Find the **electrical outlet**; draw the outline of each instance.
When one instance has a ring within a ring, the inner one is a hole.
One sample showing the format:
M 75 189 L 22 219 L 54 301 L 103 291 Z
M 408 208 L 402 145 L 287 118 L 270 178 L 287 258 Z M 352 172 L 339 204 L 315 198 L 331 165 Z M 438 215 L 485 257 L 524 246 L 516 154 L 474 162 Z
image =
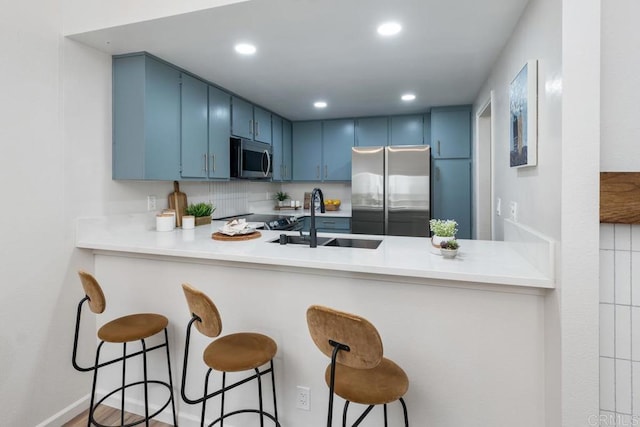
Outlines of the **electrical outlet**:
M 150 211 L 155 211 L 157 208 L 157 203 L 156 196 L 154 195 L 148 195 L 147 200 L 147 210 Z
M 496 212 L 497 216 L 501 216 L 501 198 L 497 198 L 496 208 Z
M 515 222 L 517 222 L 517 202 L 512 202 L 514 201 L 510 202 L 510 215 L 511 219 Z
M 296 408 L 308 411 L 310 410 L 310 388 L 303 386 L 297 386 L 296 399 Z

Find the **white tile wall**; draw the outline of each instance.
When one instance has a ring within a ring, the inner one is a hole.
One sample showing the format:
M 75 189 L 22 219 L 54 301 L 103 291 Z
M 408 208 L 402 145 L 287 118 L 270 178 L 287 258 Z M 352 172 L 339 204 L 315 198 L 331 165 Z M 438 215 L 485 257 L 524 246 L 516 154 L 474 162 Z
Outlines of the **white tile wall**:
M 600 228 L 600 414 L 599 426 L 625 426 L 640 425 L 640 225 L 602 224 Z

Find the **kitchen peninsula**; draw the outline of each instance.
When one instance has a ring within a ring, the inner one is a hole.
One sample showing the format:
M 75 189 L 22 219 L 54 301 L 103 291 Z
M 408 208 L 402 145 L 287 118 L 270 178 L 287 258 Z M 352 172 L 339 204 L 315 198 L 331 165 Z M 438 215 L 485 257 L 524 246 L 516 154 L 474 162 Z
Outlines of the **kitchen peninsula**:
M 323 373 L 328 360 L 314 348 L 306 327 L 305 311 L 312 304 L 320 304 L 359 314 L 369 319 L 379 330 L 386 345 L 384 353 L 404 367 L 411 381 L 407 397 L 411 422 L 416 425 L 460 426 L 511 426 L 516 415 L 520 426 L 544 425 L 544 294 L 554 287 L 553 279 L 543 274 L 507 242 L 461 240 L 460 256 L 451 260 L 431 252 L 429 239 L 391 236 L 356 236 L 383 240 L 378 250 L 270 244 L 281 233 L 264 230 L 258 239 L 239 242 L 212 241 L 211 236 L 223 223 L 217 222 L 191 230 L 156 232 L 149 218 L 120 217 L 78 220 L 76 246 L 95 253 L 95 276 L 101 281 L 108 299 L 118 301 L 105 319 L 132 311 L 154 311 L 166 314 L 172 326 L 172 364 L 181 367 L 184 331 L 189 315 L 180 285 L 187 282 L 209 294 L 221 312 L 225 327 L 223 334 L 243 330 L 263 331 L 277 341 L 276 375 L 280 421 L 287 426 L 322 426 L 327 399 Z M 298 385 L 311 387 L 311 412 L 295 408 L 295 390 Z M 195 425 L 198 408 L 179 405 L 181 425 Z M 243 399 L 231 394 L 226 398 L 230 408 Z M 390 417 L 396 417 L 398 408 L 390 406 Z

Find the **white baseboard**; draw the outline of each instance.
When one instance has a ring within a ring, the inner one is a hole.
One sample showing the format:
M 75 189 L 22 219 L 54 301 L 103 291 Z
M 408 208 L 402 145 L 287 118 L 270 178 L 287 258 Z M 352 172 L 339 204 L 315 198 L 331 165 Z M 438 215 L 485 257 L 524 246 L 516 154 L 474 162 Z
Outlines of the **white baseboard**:
M 88 393 L 87 395 L 63 409 L 49 418 L 40 423 L 35 426 L 37 427 L 59 427 L 64 424 L 83 412 L 89 407 L 90 396 Z

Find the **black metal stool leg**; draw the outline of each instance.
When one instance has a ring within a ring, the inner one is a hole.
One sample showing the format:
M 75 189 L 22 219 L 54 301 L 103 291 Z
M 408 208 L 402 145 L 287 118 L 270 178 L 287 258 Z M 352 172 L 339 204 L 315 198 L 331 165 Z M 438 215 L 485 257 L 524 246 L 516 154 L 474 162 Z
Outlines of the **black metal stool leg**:
M 145 425 L 148 427 L 149 425 L 149 420 L 148 389 L 147 366 L 147 353 L 145 341 L 143 338 L 141 341 L 142 346 L 143 368 L 143 383 L 144 391 L 145 413 Z
M 100 352 L 104 341 L 101 341 L 97 348 L 94 367 L 94 372 L 89 411 L 89 414 L 87 422 L 87 427 L 91 427 L 92 423 L 94 419 L 94 413 L 95 393 L 97 381 L 98 368 L 99 362 Z
M 204 393 L 203 395 L 204 397 L 202 404 L 201 423 L 201 427 L 204 427 L 205 418 L 206 410 L 206 403 L 207 399 L 206 398 L 208 391 L 208 387 L 209 377 L 212 370 L 211 368 L 210 368 L 205 376 Z
M 409 427 L 408 414 L 406 405 L 403 398 L 399 398 L 403 408 L 404 417 L 405 421 L 405 427 Z
M 277 409 L 276 394 L 275 377 L 273 360 L 271 360 L 270 363 L 271 370 L 272 386 L 273 397 L 274 411 L 274 415 L 276 423 L 279 426 Z
M 220 423 L 220 427 L 223 427 L 224 419 L 224 410 L 225 394 L 224 390 L 226 386 L 226 372 L 222 372 L 222 390 L 223 390 L 221 394 L 221 404 Z
M 383 405 L 384 419 L 384 427 L 388 427 L 387 409 L 387 404 L 385 404 Z
M 350 401 L 346 400 L 345 403 L 343 411 L 343 427 L 346 427 L 348 407 L 350 403 Z
M 258 369 L 256 367 L 255 371 L 257 376 L 258 387 L 259 407 L 260 423 L 260 427 L 264 427 L 264 413 L 263 408 L 262 391 L 261 376 Z
M 170 359 L 169 343 L 168 336 L 167 328 L 165 328 L 164 331 L 165 338 L 166 352 L 168 371 L 169 378 L 170 394 L 174 426 L 178 425 L 175 407 L 174 394 L 173 384 L 172 379 L 172 375 Z
M 126 374 L 126 343 L 123 343 L 122 369 L 122 385 L 121 400 L 121 404 L 120 425 L 124 425 L 125 402 L 125 396 Z

